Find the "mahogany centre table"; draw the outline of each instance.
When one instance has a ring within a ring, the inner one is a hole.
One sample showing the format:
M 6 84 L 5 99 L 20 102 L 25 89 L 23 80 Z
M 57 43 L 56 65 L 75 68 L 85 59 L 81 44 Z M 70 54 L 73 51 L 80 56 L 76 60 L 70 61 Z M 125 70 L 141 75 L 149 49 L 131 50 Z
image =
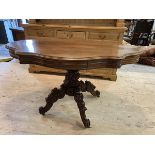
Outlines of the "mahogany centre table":
M 65 95 L 74 96 L 74 99 L 77 104 L 80 113 L 81 119 L 85 127 L 88 128 L 90 127 L 90 120 L 86 118 L 85 112 L 87 109 L 84 101 L 82 92 L 90 92 L 93 96 L 98 97 L 100 96 L 100 93 L 92 83 L 88 81 L 82 82 L 84 81 L 79 80 L 80 76 L 79 70 L 93 69 L 106 67 L 113 68 L 118 68 L 122 65 L 124 60 L 129 57 L 139 56 L 140 53 L 137 47 L 128 45 L 120 45 L 116 42 L 106 41 L 100 41 L 82 40 L 84 41 L 76 40 L 50 39 L 40 39 L 38 40 L 22 40 L 13 42 L 6 45 L 9 50 L 10 55 L 15 58 L 19 59 L 21 64 L 34 64 L 53 68 L 60 69 L 65 69 L 66 71 L 65 80 L 58 90 L 58 88 L 54 88 L 50 93 L 46 99 L 46 105 L 39 108 L 39 113 L 43 115 L 49 110 L 58 99 L 62 99 Z

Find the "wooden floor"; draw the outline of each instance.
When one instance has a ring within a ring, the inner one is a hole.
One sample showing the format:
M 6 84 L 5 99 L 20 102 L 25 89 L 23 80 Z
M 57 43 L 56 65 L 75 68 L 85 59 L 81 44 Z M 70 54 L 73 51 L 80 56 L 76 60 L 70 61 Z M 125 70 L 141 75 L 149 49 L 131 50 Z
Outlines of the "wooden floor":
M 96 134 L 155 134 L 155 101 L 154 97 L 155 93 L 155 68 L 141 65 L 127 65 L 118 70 L 118 79 L 116 82 L 104 80 L 88 79 L 93 83 L 94 83 L 101 92 L 101 98 L 95 98 L 85 92 L 84 94 L 86 106 L 88 110 L 86 112 L 87 116 L 91 121 L 91 127 L 93 128 L 87 129 L 83 128 L 77 107 L 72 97 L 66 96 L 63 100 L 59 100 L 47 114 L 45 117 L 41 116 L 38 112 L 39 107 L 45 104 L 44 98 L 47 96 L 51 89 L 61 84 L 63 80 L 63 76 L 37 74 L 28 74 L 28 66 L 18 64 L 15 60 L 8 63 L 0 63 L 0 134 Z

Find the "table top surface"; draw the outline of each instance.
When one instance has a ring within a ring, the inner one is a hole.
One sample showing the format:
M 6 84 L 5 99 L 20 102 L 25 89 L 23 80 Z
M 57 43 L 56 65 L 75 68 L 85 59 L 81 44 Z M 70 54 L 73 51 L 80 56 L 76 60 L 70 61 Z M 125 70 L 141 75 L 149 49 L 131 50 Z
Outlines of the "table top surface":
M 112 68 L 115 62 L 117 67 L 121 65 L 121 60 L 126 58 L 127 57 L 135 56 L 140 54 L 140 52 L 136 46 L 126 45 L 120 45 L 116 42 L 112 41 L 86 40 L 82 40 L 50 39 L 40 39 L 38 40 L 22 40 L 13 42 L 6 45 L 6 48 L 8 48 L 11 55 L 12 56 L 19 59 L 21 63 L 25 63 L 43 65 L 43 66 L 59 68 L 64 68 L 62 67 L 56 67 L 59 65 L 49 66 L 50 62 L 51 61 L 59 63 L 61 62 L 64 63 L 64 62 L 68 64 L 69 65 L 75 66 L 77 61 L 81 66 L 83 62 L 87 66 L 85 69 L 89 69 L 93 64 L 89 65 L 90 63 L 101 64 L 97 66 L 103 67 L 107 67 L 105 66 L 108 65 L 112 64 Z M 95 67 L 93 68 L 99 68 L 97 67 L 93 66 Z

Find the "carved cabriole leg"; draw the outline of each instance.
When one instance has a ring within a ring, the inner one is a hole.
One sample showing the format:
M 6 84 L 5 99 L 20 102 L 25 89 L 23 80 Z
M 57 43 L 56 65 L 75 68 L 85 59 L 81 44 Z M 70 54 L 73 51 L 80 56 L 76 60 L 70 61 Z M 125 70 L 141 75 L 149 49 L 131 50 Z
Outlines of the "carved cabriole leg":
M 46 107 L 40 107 L 39 109 L 39 113 L 43 115 L 48 111 L 50 110 L 53 105 L 58 99 L 62 99 L 65 95 L 65 90 L 61 89 L 54 88 L 51 92 L 46 99 L 46 103 L 48 103 L 44 106 Z
M 60 87 L 60 89 L 54 88 L 51 92 L 46 99 L 46 104 L 44 107 L 40 107 L 39 109 L 39 113 L 43 115 L 49 110 L 50 110 L 53 105 L 58 99 L 62 99 L 65 95 L 65 94 L 70 96 L 74 96 L 74 100 L 75 100 L 79 109 L 80 115 L 83 123 L 86 128 L 88 128 L 90 127 L 90 123 L 89 119 L 86 118 L 85 110 L 86 112 L 87 108 L 85 107 L 85 103 L 83 100 L 83 94 L 79 92 L 81 91 L 84 92 L 88 91 L 89 92 L 94 96 L 98 96 L 99 98 L 100 93 L 99 91 L 95 91 L 95 87 L 92 83 L 88 81 L 84 82 L 83 81 L 79 81 L 80 75 L 78 70 L 68 70 L 65 76 L 65 79 L 63 83 Z
M 83 81 L 79 81 L 80 83 L 80 91 L 85 92 L 86 92 L 86 91 L 91 93 L 93 96 L 100 97 L 100 92 L 97 90 L 95 90 L 96 87 L 89 81 L 85 81 L 85 84 Z
M 86 91 L 91 93 L 93 96 L 100 97 L 100 92 L 97 90 L 95 90 L 96 87 L 89 81 L 85 81 L 86 89 Z
M 85 102 L 83 100 L 83 94 L 81 93 L 77 93 L 79 92 L 75 93 L 74 98 L 74 99 L 76 102 L 79 109 L 80 114 L 81 118 L 81 119 L 83 123 L 86 128 L 90 128 L 90 120 L 86 118 L 86 116 L 85 112 L 87 109 L 85 106 Z

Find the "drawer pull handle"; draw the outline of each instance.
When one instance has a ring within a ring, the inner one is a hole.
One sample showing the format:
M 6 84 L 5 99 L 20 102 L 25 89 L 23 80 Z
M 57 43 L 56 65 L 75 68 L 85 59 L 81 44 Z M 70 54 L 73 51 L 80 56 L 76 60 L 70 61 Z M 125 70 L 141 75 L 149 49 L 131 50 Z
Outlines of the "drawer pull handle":
M 106 38 L 105 34 L 104 36 L 99 35 L 100 40 L 101 39 L 105 39 Z

